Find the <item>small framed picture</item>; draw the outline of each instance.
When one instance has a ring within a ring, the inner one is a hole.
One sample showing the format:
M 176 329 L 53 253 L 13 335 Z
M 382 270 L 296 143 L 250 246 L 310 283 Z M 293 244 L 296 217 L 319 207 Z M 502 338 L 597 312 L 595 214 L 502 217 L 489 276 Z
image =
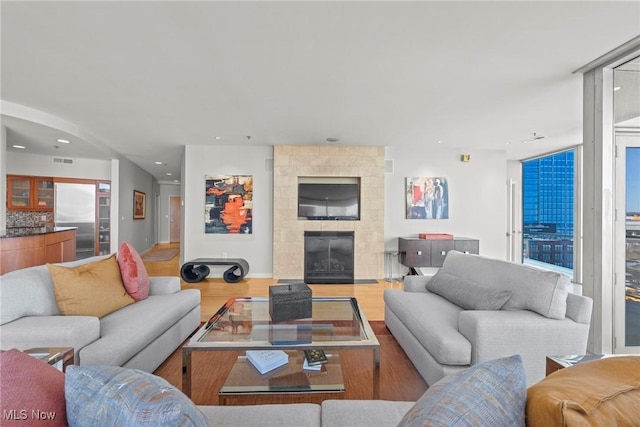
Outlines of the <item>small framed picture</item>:
M 140 219 L 145 219 L 146 215 L 146 193 L 134 190 L 133 211 L 133 220 Z

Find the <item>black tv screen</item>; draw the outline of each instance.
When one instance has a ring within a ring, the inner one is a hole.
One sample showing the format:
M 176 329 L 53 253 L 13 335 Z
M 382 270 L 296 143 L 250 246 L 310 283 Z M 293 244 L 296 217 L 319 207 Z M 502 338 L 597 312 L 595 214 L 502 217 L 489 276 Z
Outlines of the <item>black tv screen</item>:
M 313 220 L 358 220 L 360 211 L 359 208 L 359 185 L 355 183 L 298 183 L 298 217 Z

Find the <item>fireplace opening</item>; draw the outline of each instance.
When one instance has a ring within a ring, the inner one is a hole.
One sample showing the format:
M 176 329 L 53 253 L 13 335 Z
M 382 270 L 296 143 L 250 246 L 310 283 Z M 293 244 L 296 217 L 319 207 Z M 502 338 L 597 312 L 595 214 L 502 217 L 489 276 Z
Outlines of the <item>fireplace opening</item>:
M 354 231 L 338 232 L 314 231 L 305 231 L 304 238 L 305 257 L 304 282 L 310 284 L 354 284 Z

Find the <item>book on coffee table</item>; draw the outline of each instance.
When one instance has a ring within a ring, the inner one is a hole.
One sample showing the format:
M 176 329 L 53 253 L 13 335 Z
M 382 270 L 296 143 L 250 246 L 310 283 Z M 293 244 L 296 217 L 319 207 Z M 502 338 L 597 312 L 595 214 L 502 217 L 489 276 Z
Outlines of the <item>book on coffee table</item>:
M 323 350 L 319 349 L 311 349 L 309 350 L 304 350 L 305 358 L 306 361 L 309 366 L 313 366 L 323 364 L 327 362 L 328 360 Z
M 246 352 L 246 357 L 259 372 L 263 374 L 288 363 L 288 354 L 281 350 L 250 350 Z
M 313 365 L 309 365 L 307 360 L 305 357 L 303 364 L 303 370 L 312 371 L 318 372 L 322 370 L 323 365 L 321 364 Z

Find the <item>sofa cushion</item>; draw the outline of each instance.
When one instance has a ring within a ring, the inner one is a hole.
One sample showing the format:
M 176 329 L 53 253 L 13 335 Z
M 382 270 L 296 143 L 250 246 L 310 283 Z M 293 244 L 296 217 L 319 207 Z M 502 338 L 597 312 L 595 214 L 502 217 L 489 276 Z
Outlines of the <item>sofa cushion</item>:
M 462 308 L 437 295 L 427 292 L 421 293 L 407 292 L 397 289 L 386 289 L 383 294 L 386 307 L 393 312 L 409 331 L 423 346 L 438 363 L 445 365 L 461 365 L 465 366 L 471 364 L 471 344 L 458 330 L 458 318 Z
M 30 425 L 67 426 L 64 392 L 65 377 L 63 373 L 47 363 L 16 349 L 0 352 L 0 395 L 2 399 L 2 426 L 23 426 Z M 39 419 L 39 413 L 43 418 Z
M 187 289 L 175 294 L 151 296 L 141 301 L 123 308 L 104 317 L 100 320 L 101 326 L 101 338 L 91 345 L 84 348 L 80 351 L 80 358 L 81 364 L 106 364 L 122 366 L 161 335 L 168 330 L 200 304 L 200 292 L 196 289 Z
M 473 366 L 464 371 L 450 375 L 432 385 L 399 422 L 398 427 L 419 426 L 467 426 L 471 427 L 524 426 L 524 419 L 526 399 L 526 388 L 525 373 L 520 356 L 516 355 L 509 357 L 487 361 Z
M 71 366 L 67 369 L 64 391 L 67 404 L 69 426 L 76 426 L 205 426 L 209 425 L 206 418 L 184 394 L 162 378 L 139 370 L 110 366 Z
M 81 265 L 75 267 L 47 264 L 53 281 L 55 298 L 61 313 L 65 315 L 74 315 L 102 317 L 110 313 L 135 302 L 127 293 L 123 285 L 119 267 L 114 254 L 108 258 Z
M 443 270 L 439 270 L 425 285 L 427 290 L 438 295 L 467 310 L 499 310 L 508 300 L 512 293 L 512 291 L 492 289 L 481 286 L 474 281 L 455 276 Z
M 549 318 L 564 319 L 567 305 L 567 297 L 571 284 L 568 276 L 553 272 L 540 270 L 529 266 L 455 251 L 448 251 L 442 269 L 451 274 L 465 279 L 474 281 L 482 286 L 494 289 L 511 291 L 512 295 L 502 308 L 506 310 L 530 310 Z
M 640 355 L 614 357 L 580 363 L 572 367 L 559 370 L 550 375 L 528 389 L 526 410 L 527 425 L 532 427 L 557 425 L 570 426 L 627 426 L 638 425 L 640 418 Z
M 117 257 L 117 261 L 119 266 L 124 286 L 128 294 L 137 301 L 147 298 L 149 294 L 150 280 L 142 259 L 136 250 L 126 242 L 122 242 Z
M 326 400 L 322 402 L 322 425 L 326 427 L 339 426 L 361 426 L 365 427 L 388 426 L 393 426 L 397 424 L 407 412 L 410 409 L 414 406 L 415 402 L 375 400 L 346 400 Z
M 321 411 L 320 406 L 316 404 L 300 403 L 293 403 L 289 404 L 272 404 L 237 406 L 198 406 L 198 409 L 206 416 L 209 421 L 209 425 L 219 427 L 286 427 L 290 426 L 301 427 L 320 427 L 321 423 Z

